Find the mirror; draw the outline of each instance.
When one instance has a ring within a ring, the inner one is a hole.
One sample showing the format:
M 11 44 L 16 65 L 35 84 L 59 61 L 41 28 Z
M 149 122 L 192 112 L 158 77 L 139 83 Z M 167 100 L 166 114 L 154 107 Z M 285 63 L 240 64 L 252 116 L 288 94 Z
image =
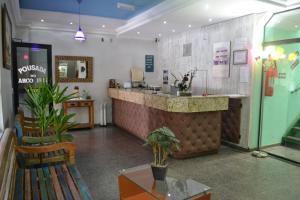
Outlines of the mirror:
M 55 56 L 55 66 L 56 82 L 93 82 L 93 57 L 73 56 Z

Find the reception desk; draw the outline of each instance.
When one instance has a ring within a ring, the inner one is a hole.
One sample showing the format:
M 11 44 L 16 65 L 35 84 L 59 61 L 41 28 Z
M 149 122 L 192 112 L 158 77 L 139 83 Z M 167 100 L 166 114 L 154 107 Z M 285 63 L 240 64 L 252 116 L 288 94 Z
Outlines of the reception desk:
M 221 136 L 221 112 L 228 109 L 229 98 L 226 96 L 221 96 L 213 95 L 204 97 L 202 96 L 180 97 L 160 93 L 152 95 L 152 91 L 132 89 L 116 89 L 110 88 L 108 91 L 108 96 L 112 98 L 113 108 L 113 123 L 117 126 L 124 129 L 140 138 L 144 140 L 150 132 L 157 128 L 165 126 L 172 130 L 181 143 L 181 150 L 173 155 L 177 158 L 184 158 L 196 156 L 204 154 L 213 153 L 217 152 L 220 146 Z

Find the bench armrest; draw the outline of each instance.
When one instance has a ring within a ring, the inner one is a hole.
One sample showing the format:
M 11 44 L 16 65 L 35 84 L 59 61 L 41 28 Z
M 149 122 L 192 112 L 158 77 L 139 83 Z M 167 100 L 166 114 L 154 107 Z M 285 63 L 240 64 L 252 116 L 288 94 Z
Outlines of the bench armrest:
M 75 164 L 75 152 L 76 146 L 74 143 L 70 142 L 63 142 L 61 143 L 52 144 L 41 146 L 16 146 L 15 148 L 17 153 L 38 153 L 38 154 L 51 152 L 64 149 L 67 152 L 68 156 L 68 160 L 70 164 Z

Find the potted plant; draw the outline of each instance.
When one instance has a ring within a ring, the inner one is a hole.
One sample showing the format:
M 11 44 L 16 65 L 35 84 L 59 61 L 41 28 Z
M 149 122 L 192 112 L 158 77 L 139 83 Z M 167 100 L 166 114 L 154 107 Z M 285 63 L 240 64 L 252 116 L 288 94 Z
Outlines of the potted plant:
M 181 80 L 179 80 L 172 72 L 171 74 L 174 78 L 174 87 L 179 89 L 178 90 L 179 94 L 176 95 L 179 96 L 191 96 L 192 94 L 190 90 L 191 90 L 192 82 L 194 77 L 196 73 L 196 69 L 188 71 L 185 75 L 180 74 L 181 76 Z
M 145 145 L 149 145 L 152 149 L 154 160 L 153 158 L 153 163 L 151 163 L 151 165 L 153 176 L 155 180 L 164 180 L 166 176 L 168 164 L 167 163 L 168 156 L 173 153 L 173 151 L 181 149 L 180 148 L 179 146 L 180 142 L 169 128 L 165 127 L 163 127 L 155 130 L 148 135 L 146 141 Z
M 62 109 L 49 108 L 54 104 L 59 104 L 71 99 L 74 98 L 74 94 L 66 95 L 67 86 L 62 91 L 59 87 L 57 83 L 53 85 L 48 83 L 44 80 L 36 86 L 29 86 L 26 90 L 27 96 L 25 100 L 26 105 L 36 119 L 40 130 L 40 139 L 29 137 L 24 139 L 29 143 L 43 143 L 67 141 L 72 141 L 72 136 L 67 134 L 61 135 L 64 133 L 70 128 L 74 127 L 75 124 L 69 122 L 72 117 L 74 117 L 74 114 L 63 115 L 64 114 Z M 46 133 L 51 131 L 55 131 L 55 137 L 45 135 Z

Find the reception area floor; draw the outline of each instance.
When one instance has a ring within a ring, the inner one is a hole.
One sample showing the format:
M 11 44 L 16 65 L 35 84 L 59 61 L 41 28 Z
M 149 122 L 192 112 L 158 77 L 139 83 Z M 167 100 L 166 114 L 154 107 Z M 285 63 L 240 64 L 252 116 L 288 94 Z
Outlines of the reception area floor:
M 270 157 L 263 159 L 259 159 L 252 157 L 250 153 L 241 152 L 231 148 L 222 146 L 218 154 L 182 160 L 170 160 L 168 175 L 178 178 L 190 178 L 212 187 L 212 200 L 294 200 L 299 199 L 300 172 L 299 167 L 292 165 Z M 114 127 L 98 128 L 90 130 L 73 131 L 72 133 L 75 137 L 75 141 L 77 145 L 77 152 L 76 157 L 77 165 L 94 198 L 98 200 L 115 200 L 119 199 L 117 178 L 119 170 L 151 162 L 151 151 L 142 146 L 143 142 L 122 130 Z

